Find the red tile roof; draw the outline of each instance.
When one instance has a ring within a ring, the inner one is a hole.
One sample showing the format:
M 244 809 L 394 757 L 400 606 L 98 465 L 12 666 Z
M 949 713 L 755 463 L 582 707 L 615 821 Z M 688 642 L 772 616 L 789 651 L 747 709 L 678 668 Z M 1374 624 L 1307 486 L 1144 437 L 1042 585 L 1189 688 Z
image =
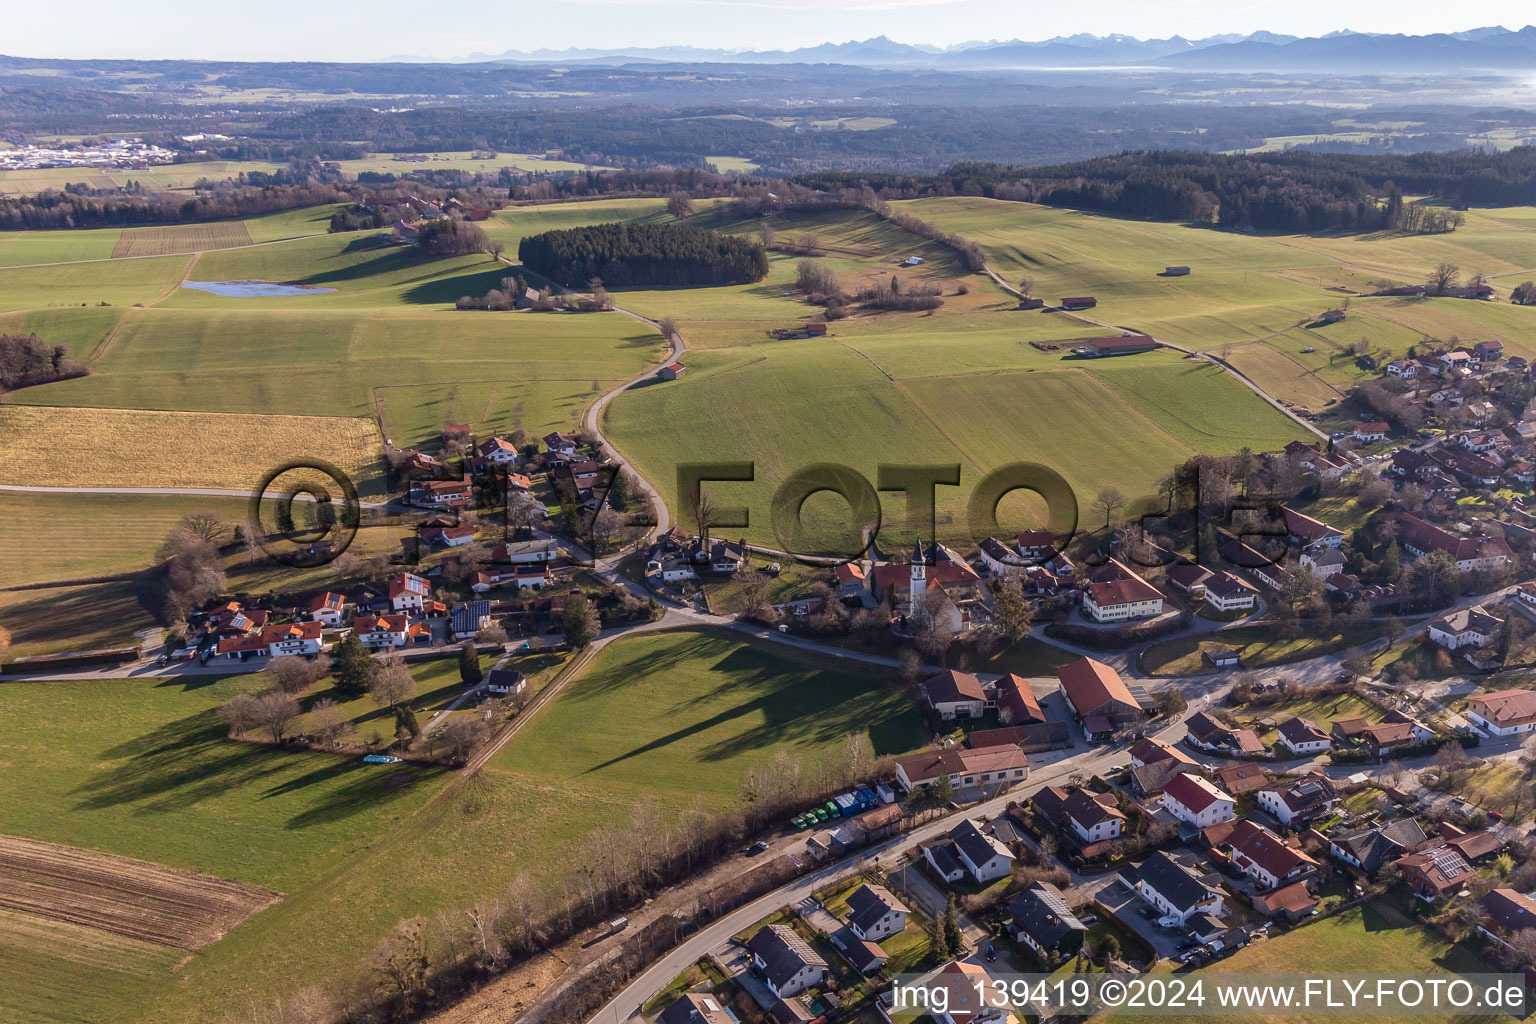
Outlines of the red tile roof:
M 1163 791 L 1165 797 L 1170 797 L 1197 814 L 1219 801 L 1230 798 L 1202 776 L 1187 773 L 1177 775 L 1166 784 Z
M 1083 657 L 1056 670 L 1062 691 L 1079 715 L 1089 715 L 1112 703 L 1118 703 L 1139 711 L 1139 706 L 1119 674 L 1111 667 L 1090 657 Z

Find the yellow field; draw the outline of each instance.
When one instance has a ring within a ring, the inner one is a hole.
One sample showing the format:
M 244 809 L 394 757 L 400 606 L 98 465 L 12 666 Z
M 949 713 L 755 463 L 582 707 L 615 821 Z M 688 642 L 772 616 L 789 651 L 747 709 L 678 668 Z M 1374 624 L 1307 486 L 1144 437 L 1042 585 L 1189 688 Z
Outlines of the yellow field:
M 267 471 L 302 457 L 321 458 L 352 474 L 359 487 L 377 471 L 380 441 L 373 423 L 365 418 L 204 413 L 0 405 L 0 457 L 7 469 L 1 482 L 53 486 L 253 488 Z
M 210 223 L 126 229 L 121 234 L 111 253 L 113 258 L 164 255 L 208 251 L 251 245 L 252 241 L 243 220 Z

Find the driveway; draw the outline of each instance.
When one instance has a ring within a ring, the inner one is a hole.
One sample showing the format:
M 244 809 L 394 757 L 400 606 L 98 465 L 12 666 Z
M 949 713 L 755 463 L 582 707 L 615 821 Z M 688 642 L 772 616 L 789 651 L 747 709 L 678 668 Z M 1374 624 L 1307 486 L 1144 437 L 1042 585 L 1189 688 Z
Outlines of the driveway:
M 1183 932 L 1174 932 L 1160 928 L 1152 921 L 1143 916 L 1142 909 L 1147 906 L 1137 894 L 1111 874 L 1108 883 L 1098 890 L 1096 897 L 1102 911 L 1110 914 L 1123 925 L 1146 941 L 1161 958 L 1175 958 L 1179 955 L 1178 943 L 1184 939 Z

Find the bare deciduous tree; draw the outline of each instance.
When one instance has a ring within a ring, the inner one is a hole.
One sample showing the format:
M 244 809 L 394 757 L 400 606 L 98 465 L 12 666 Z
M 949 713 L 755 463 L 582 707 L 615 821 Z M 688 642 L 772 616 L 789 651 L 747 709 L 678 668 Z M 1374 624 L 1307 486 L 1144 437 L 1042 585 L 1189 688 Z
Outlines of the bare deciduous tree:
M 397 655 L 391 655 L 374 662 L 370 672 L 369 691 L 375 703 L 381 706 L 395 707 L 417 696 L 417 683 L 409 669 Z

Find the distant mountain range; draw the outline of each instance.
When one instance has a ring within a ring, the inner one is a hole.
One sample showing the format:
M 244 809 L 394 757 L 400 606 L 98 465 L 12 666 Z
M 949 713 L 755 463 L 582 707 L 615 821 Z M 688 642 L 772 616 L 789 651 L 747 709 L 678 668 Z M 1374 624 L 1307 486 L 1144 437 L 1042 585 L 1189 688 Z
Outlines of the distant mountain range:
M 1513 31 L 1495 26 L 1460 32 L 1414 35 L 1338 32 L 1319 37 L 1299 37 L 1262 32 L 1245 35 L 1220 35 L 1192 40 L 1179 36 L 1145 40 L 1123 35 L 1078 34 L 1039 41 L 977 41 L 944 48 L 895 42 L 883 36 L 841 43 L 828 43 L 786 51 L 736 50 L 678 46 L 639 48 L 581 48 L 473 54 L 447 62 L 568 63 L 615 64 L 646 63 L 812 64 L 825 63 L 875 67 L 973 68 L 977 69 L 1154 66 L 1175 70 L 1206 71 L 1307 70 L 1343 75 L 1391 71 L 1450 72 L 1536 70 L 1536 26 Z M 439 62 L 429 58 L 401 56 L 392 61 Z

